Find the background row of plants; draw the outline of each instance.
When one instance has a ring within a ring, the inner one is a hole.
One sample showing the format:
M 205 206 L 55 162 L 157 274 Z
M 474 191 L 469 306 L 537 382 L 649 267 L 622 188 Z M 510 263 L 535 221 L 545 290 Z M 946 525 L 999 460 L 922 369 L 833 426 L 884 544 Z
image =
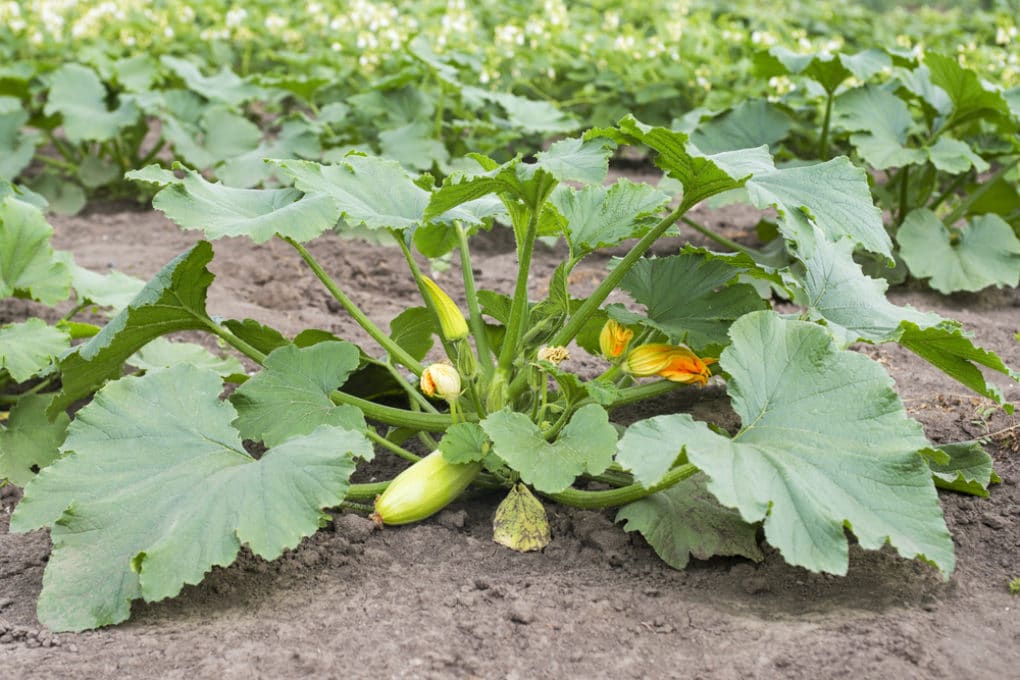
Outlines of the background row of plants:
M 469 150 L 502 161 L 558 135 L 615 122 L 624 113 L 690 133 L 707 153 L 767 144 L 781 164 L 848 155 L 872 174 L 873 192 L 898 243 L 896 269 L 872 262 L 870 271 L 900 283 L 909 272 L 944 293 L 1017 283 L 1020 223 L 1020 85 L 1015 3 L 933 10 L 886 8 L 880 21 L 870 8 L 823 3 L 790 4 L 765 13 L 750 2 L 700 6 L 696 3 L 593 4 L 452 2 L 429 4 L 346 3 L 331 9 L 318 2 L 281 9 L 268 2 L 241 6 L 61 3 L 1 4 L 8 60 L 0 74 L 0 179 L 18 182 L 48 200 L 50 211 L 77 212 L 89 197 L 149 199 L 148 188 L 124 180 L 125 173 L 155 162 L 181 161 L 233 187 L 288 185 L 291 178 L 263 162 L 264 157 L 336 161 L 353 150 L 383 154 L 413 171 L 455 172 Z M 758 236 L 765 242 L 775 239 L 775 224 L 762 223 Z M 762 257 L 783 258 L 780 240 Z

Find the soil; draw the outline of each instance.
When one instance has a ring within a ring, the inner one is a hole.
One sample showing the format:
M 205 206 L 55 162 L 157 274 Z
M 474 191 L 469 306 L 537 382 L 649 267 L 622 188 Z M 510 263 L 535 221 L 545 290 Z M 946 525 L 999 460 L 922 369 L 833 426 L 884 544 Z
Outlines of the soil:
M 1002 481 L 987 500 L 943 492 L 941 501 L 957 546 L 958 568 L 948 583 L 923 563 L 900 559 L 890 549 L 869 553 L 853 547 L 848 576 L 817 575 L 789 565 L 772 549 L 760 565 L 737 559 L 696 560 L 684 571 L 670 570 L 643 541 L 614 525 L 612 514 L 549 507 L 554 542 L 542 554 L 517 554 L 491 543 L 492 497 L 472 497 L 415 526 L 377 531 L 358 515 L 337 513 L 334 523 L 273 564 L 247 555 L 169 601 L 135 605 L 129 623 L 80 634 L 51 634 L 38 623 L 34 611 L 50 546 L 46 531 L 9 535 L 6 528 L 18 491 L 6 488 L 0 509 L 0 676 L 11 678 L 565 678 L 1016 678 L 1020 668 L 1020 598 L 1010 595 L 1006 582 L 1020 575 L 1020 502 L 1017 417 L 1004 414 L 898 346 L 862 347 L 890 370 L 908 409 L 936 443 L 987 436 Z M 329 330 L 369 346 L 286 244 L 218 240 L 208 309 L 217 316 L 257 319 L 292 334 L 310 326 Z M 157 213 L 104 209 L 76 218 L 54 218 L 56 246 L 73 251 L 79 264 L 103 271 L 113 267 L 146 279 L 199 238 L 194 232 L 183 233 Z M 396 251 L 328 236 L 309 247 L 376 321 L 385 322 L 416 297 Z M 1013 290 L 944 298 L 919 290 L 897 290 L 892 300 L 962 320 L 979 343 L 1020 367 L 1020 292 Z M 721 387 L 681 391 L 622 417 L 630 420 L 657 412 L 690 411 L 700 418 L 733 418 Z M 485 238 L 474 265 L 484 288 L 510 290 L 514 273 L 512 240 L 504 229 Z M 536 256 L 535 293 L 546 285 L 561 254 L 543 247 Z M 584 263 L 573 278 L 580 290 L 603 276 L 604 259 Z M 38 312 L 29 303 L 0 303 L 0 323 Z M 754 223 L 745 215 L 702 216 L 722 227 Z M 1020 402 L 1020 386 L 997 378 L 1010 401 Z M 573 359 L 576 371 L 593 370 L 582 359 Z

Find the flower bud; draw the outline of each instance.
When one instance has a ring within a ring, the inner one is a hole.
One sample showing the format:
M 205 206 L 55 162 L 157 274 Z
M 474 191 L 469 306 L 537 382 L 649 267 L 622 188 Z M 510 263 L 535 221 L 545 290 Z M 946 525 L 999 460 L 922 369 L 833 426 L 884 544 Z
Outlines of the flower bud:
M 657 375 L 671 381 L 688 384 L 693 383 L 706 384 L 711 374 L 709 366 L 717 361 L 712 358 L 700 358 L 686 346 L 653 343 L 634 348 L 627 356 L 625 368 L 632 376 L 643 377 Z
M 442 334 L 446 340 L 452 342 L 466 337 L 469 332 L 467 323 L 461 311 L 450 297 L 430 278 L 423 276 L 422 281 L 427 294 L 438 317 Z
M 429 397 L 437 397 L 452 403 L 459 398 L 461 391 L 461 380 L 460 375 L 456 368 L 448 364 L 434 363 L 427 367 L 421 375 L 420 386 L 423 393 Z
M 625 352 L 634 334 L 632 330 L 626 328 L 613 319 L 609 319 L 604 325 L 600 333 L 599 342 L 601 353 L 607 358 L 613 359 L 618 357 Z

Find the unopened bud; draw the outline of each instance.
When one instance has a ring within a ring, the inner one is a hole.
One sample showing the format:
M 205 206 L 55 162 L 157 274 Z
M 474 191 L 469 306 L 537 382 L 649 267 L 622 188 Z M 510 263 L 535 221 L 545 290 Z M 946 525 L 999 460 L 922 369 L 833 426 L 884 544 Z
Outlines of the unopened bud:
M 421 375 L 420 386 L 423 393 L 429 397 L 437 397 L 453 403 L 459 398 L 461 391 L 461 380 L 460 375 L 456 368 L 448 364 L 435 363 L 428 366 Z
M 469 332 L 468 325 L 461 311 L 450 297 L 430 278 L 423 276 L 422 281 L 429 298 L 438 317 L 442 334 L 446 340 L 452 342 L 466 337 Z

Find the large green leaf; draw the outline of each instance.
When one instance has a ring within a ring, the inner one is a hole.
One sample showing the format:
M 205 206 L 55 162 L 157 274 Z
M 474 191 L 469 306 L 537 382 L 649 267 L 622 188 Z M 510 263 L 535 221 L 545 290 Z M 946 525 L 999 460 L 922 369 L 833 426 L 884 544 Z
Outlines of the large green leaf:
M 547 150 L 536 154 L 536 163 L 559 180 L 580 182 L 588 184 L 601 184 L 608 174 L 609 158 L 617 145 L 608 139 L 595 137 L 591 139 L 571 138 L 561 140 L 550 145 Z
M 706 475 L 698 474 L 662 491 L 622 507 L 616 517 L 616 522 L 626 522 L 624 529 L 628 531 L 639 531 L 664 562 L 676 569 L 686 568 L 690 558 L 705 559 L 719 555 L 725 556 L 740 555 L 759 562 L 764 556 L 757 542 L 757 527 L 742 520 L 738 511 L 721 506 L 712 494 L 706 490 Z
M 323 425 L 337 426 L 356 431 L 365 430 L 364 416 L 356 407 L 344 405 L 334 405 L 329 396 L 331 392 L 339 388 L 359 365 L 360 353 L 355 345 L 345 342 L 327 341 L 302 348 L 289 344 L 275 350 L 266 358 L 263 370 L 248 380 L 236 390 L 231 399 L 239 414 L 234 425 L 245 438 L 264 442 L 268 446 L 275 446 L 296 435 L 304 435 Z
M 183 228 L 203 230 L 207 238 L 212 240 L 233 236 L 247 236 L 257 243 L 263 243 L 278 235 L 301 241 L 311 240 L 336 224 L 340 214 L 331 198 L 321 195 L 305 195 L 293 188 L 269 189 L 241 189 L 208 182 L 199 173 L 188 171 L 183 180 L 168 185 L 153 198 L 153 207 L 158 209 Z
M 669 200 L 669 196 L 644 183 L 638 184 L 625 179 L 621 179 L 611 186 L 589 185 L 579 190 L 561 186 L 551 197 L 552 202 L 566 220 L 566 238 L 575 257 L 599 248 L 615 245 L 638 234 L 656 222 L 655 213 Z
M 352 226 L 362 226 L 372 229 L 406 229 L 420 224 L 429 198 L 428 192 L 417 186 L 409 174 L 396 162 L 374 157 L 351 155 L 334 165 L 324 165 L 310 161 L 288 160 L 276 162 L 285 173 L 294 179 L 297 188 L 312 196 L 330 199 L 345 221 Z
M 46 115 L 61 114 L 64 132 L 70 142 L 76 144 L 87 141 L 105 141 L 115 138 L 123 128 L 130 126 L 139 120 L 140 112 L 131 101 L 126 102 L 113 111 L 107 109 L 106 100 L 107 94 L 106 89 L 96 72 L 89 67 L 73 63 L 66 63 L 51 74 L 47 103 L 44 110 Z
M 62 391 L 54 400 L 52 411 L 60 410 L 90 393 L 108 379 L 118 377 L 127 358 L 155 338 L 177 331 L 207 329 L 213 322 L 205 312 L 206 292 L 214 277 L 206 268 L 214 253 L 209 242 L 201 241 L 170 262 L 149 282 L 132 302 L 112 319 L 98 334 L 60 361 Z
M 405 168 L 421 171 L 429 171 L 436 162 L 441 166 L 449 161 L 449 154 L 442 141 L 433 137 L 434 127 L 429 121 L 415 121 L 403 126 L 378 132 L 381 153 L 387 158 L 398 161 Z
M 907 137 L 913 123 L 907 103 L 885 88 L 875 86 L 867 86 L 847 91 L 836 98 L 833 110 L 833 124 L 858 133 L 851 135 L 850 140 L 864 160 L 877 169 L 884 169 L 922 163 L 927 160 L 927 155 L 922 149 L 906 147 Z
M 629 114 L 618 123 L 618 131 L 608 130 L 594 130 L 588 134 L 594 136 L 609 136 L 620 141 L 642 143 L 657 152 L 656 165 L 682 184 L 684 191 L 684 204 L 692 206 L 716 194 L 742 186 L 749 173 L 735 175 L 721 168 L 711 159 L 688 145 L 689 138 L 687 134 L 662 127 L 654 127 L 642 123 Z
M 17 292 L 51 305 L 67 298 L 70 288 L 71 276 L 66 264 L 56 257 L 50 242 L 52 230 L 39 209 L 19 199 L 13 194 L 0 199 L 0 299 L 12 296 Z
M 70 266 L 71 284 L 81 302 L 86 300 L 101 306 L 111 307 L 115 310 L 119 310 L 129 304 L 133 298 L 139 294 L 145 285 L 144 281 L 118 271 L 111 271 L 106 274 L 102 274 L 79 266 L 72 262 Z
M 60 412 L 52 422 L 46 414 L 51 395 L 23 395 L 10 410 L 7 429 L 0 428 L 0 481 L 5 480 L 22 487 L 34 478 L 37 472 L 60 457 L 60 447 L 63 443 L 70 420 L 66 414 Z
M 245 117 L 222 106 L 206 108 L 197 124 L 185 123 L 168 114 L 161 115 L 164 136 L 174 147 L 176 157 L 197 168 L 209 168 L 219 163 L 232 160 L 256 150 L 262 138 L 261 130 Z
M 13 180 L 30 164 L 35 152 L 35 136 L 26 133 L 23 128 L 29 117 L 28 112 L 24 110 L 19 99 L 7 96 L 0 96 L 0 180 Z
M 953 58 L 933 52 L 926 52 L 923 62 L 929 71 L 931 82 L 940 88 L 947 94 L 953 105 L 949 125 L 957 125 L 984 118 L 994 119 L 1000 117 L 1008 118 L 1010 114 L 1009 106 L 1000 92 L 985 88 L 974 71 L 963 67 Z
M 493 443 L 493 452 L 521 474 L 521 479 L 541 492 L 554 493 L 566 490 L 581 473 L 599 474 L 609 467 L 616 448 L 617 435 L 604 408 L 593 403 L 578 409 L 554 443 L 547 442 L 541 430 L 526 415 L 505 409 L 491 414 L 480 424 Z
M 991 286 L 1017 286 L 1020 281 L 1020 242 L 1009 225 L 997 215 L 991 214 L 975 217 L 956 234 L 952 234 L 934 212 L 926 209 L 916 209 L 909 213 L 897 233 L 901 256 L 914 276 L 930 279 L 929 283 L 935 289 L 946 294 L 959 291 L 976 291 Z
M 157 370 L 181 364 L 188 364 L 212 371 L 222 377 L 245 374 L 244 366 L 237 358 L 220 356 L 195 343 L 174 341 L 161 337 L 151 341 L 126 360 L 128 364 L 140 370 L 146 371 Z
M 862 339 L 871 342 L 897 342 L 914 352 L 974 391 L 1003 403 L 1003 395 L 995 386 L 988 383 L 978 366 L 984 366 L 1009 376 L 1014 375 L 996 354 L 974 346 L 958 324 L 930 312 L 921 312 L 910 307 L 894 305 L 885 296 L 886 282 L 867 277 L 852 257 L 852 246 L 848 240 L 835 243 L 819 242 L 811 257 L 803 259 L 804 269 L 798 276 L 805 298 L 797 300 L 805 305 L 811 318 L 824 321 L 845 346 Z
M 691 141 L 700 149 L 708 154 L 767 146 L 771 146 L 785 139 L 792 127 L 793 121 L 784 111 L 762 99 L 753 99 L 742 102 L 726 113 L 718 117 L 700 124 L 690 134 Z
M 727 332 L 731 323 L 748 312 L 765 309 L 766 305 L 752 285 L 734 282 L 744 269 L 692 252 L 674 256 L 640 260 L 626 275 L 619 286 L 647 309 L 645 316 L 630 312 L 620 306 L 612 306 L 609 314 L 625 325 L 639 323 L 659 330 L 668 335 L 672 342 L 687 344 L 697 351 L 728 344 Z
M 426 307 L 412 307 L 406 309 L 391 320 L 390 325 L 391 332 L 390 338 L 417 360 L 421 361 L 427 354 L 434 344 L 434 337 L 439 331 L 433 314 Z
M 874 206 L 865 170 L 854 165 L 844 156 L 822 163 L 778 169 L 757 171 L 745 184 L 752 203 L 759 208 L 775 207 L 779 214 L 779 226 L 784 237 L 797 243 L 798 249 L 808 255 L 820 235 L 829 240 L 837 240 L 847 235 L 862 248 L 892 258 L 892 244 L 883 224 L 880 210 Z
M 163 64 L 181 78 L 189 89 L 212 101 L 219 101 L 236 108 L 245 102 L 256 98 L 262 95 L 262 90 L 234 74 L 226 65 L 216 74 L 212 76 L 204 76 L 196 66 L 188 61 L 167 55 L 160 58 Z
M 353 457 L 371 455 L 371 446 L 362 434 L 327 425 L 268 451 L 257 461 L 245 452 L 239 434 L 230 425 L 235 410 L 217 398 L 223 386 L 216 374 L 186 365 L 110 383 L 74 420 L 63 449 L 71 454 L 44 469 L 28 486 L 12 520 L 12 531 L 25 531 L 50 525 L 53 548 L 45 573 L 38 608 L 39 619 L 52 630 L 81 630 L 116 623 L 128 618 L 132 599 L 156 601 L 178 594 L 184 585 L 198 583 L 212 567 L 232 564 L 242 544 L 264 559 L 274 559 L 317 530 L 322 509 L 342 501 L 355 465 Z
M 39 318 L 31 318 L 24 322 L 0 326 L 0 368 L 4 368 L 15 381 L 22 382 L 49 369 L 70 346 L 70 339 L 66 333 L 48 325 Z
M 863 549 L 877 549 L 890 542 L 905 558 L 919 557 L 949 574 L 954 566 L 953 543 L 944 522 L 929 469 L 919 452 L 930 447 L 920 425 L 908 417 L 883 368 L 861 354 L 839 350 L 826 330 L 810 322 L 785 320 L 771 312 L 756 312 L 743 317 L 730 328 L 733 344 L 721 355 L 720 366 L 731 377 L 728 389 L 744 427 L 731 439 L 684 414 L 669 416 L 670 436 L 644 455 L 676 459 L 678 446 L 683 446 L 690 460 L 712 478 L 708 488 L 724 505 L 738 509 L 746 522 L 764 521 L 765 536 L 790 563 L 818 571 L 845 574 L 848 567 L 847 528 L 854 533 Z

